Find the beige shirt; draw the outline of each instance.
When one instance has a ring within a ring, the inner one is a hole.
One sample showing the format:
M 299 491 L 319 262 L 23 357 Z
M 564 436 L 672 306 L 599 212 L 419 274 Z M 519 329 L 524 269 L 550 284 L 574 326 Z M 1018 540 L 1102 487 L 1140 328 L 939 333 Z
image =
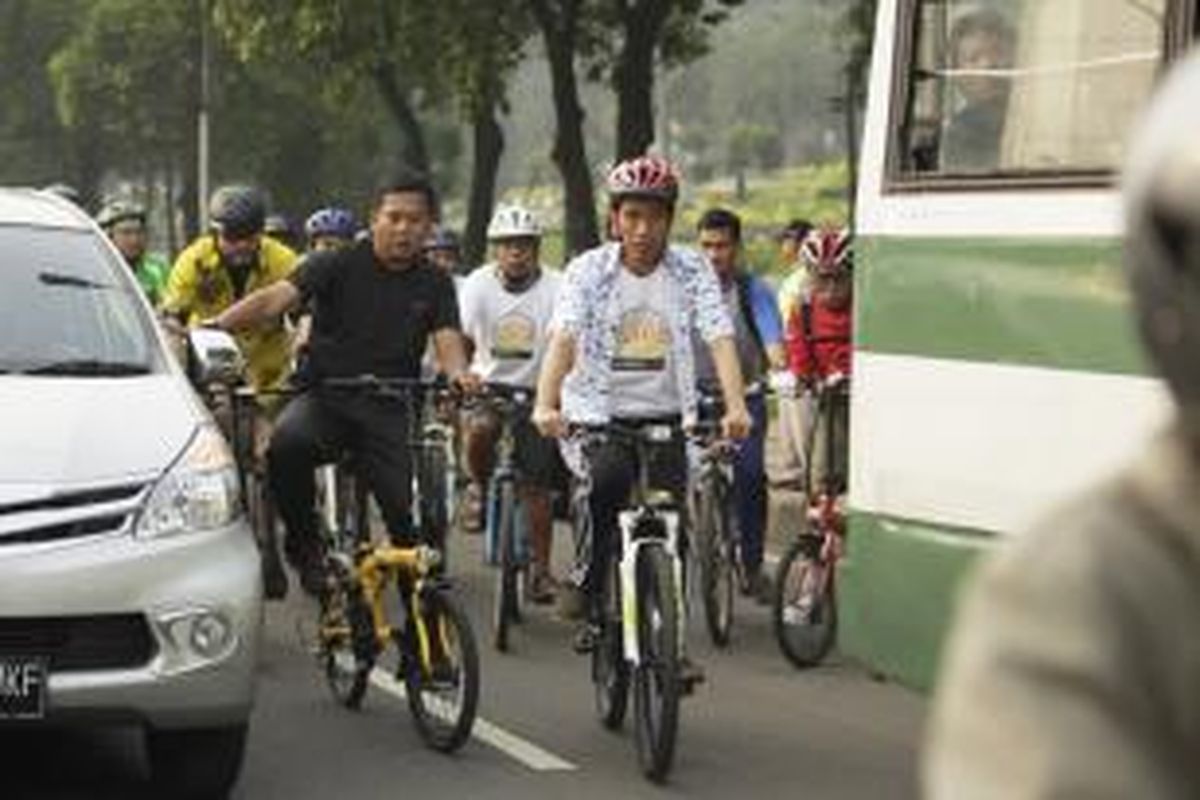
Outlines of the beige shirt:
M 971 584 L 948 648 L 932 715 L 923 767 L 925 796 L 937 800 L 1048 800 L 1052 798 L 1200 798 L 1200 536 L 1200 451 L 1189 451 L 1180 432 L 1172 430 L 1158 437 L 1125 473 L 1067 507 L 1032 532 L 1002 546 Z

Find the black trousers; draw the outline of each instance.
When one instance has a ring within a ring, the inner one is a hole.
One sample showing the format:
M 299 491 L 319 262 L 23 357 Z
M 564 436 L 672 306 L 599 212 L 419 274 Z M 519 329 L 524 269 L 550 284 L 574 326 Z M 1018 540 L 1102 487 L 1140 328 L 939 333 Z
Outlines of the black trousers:
M 346 393 L 310 391 L 293 399 L 278 418 L 268 451 L 268 463 L 270 487 L 291 541 L 315 543 L 317 535 L 314 470 L 319 466 L 332 462 L 348 451 L 355 455 L 359 468 L 379 506 L 393 541 L 403 545 L 415 544 L 411 514 L 412 492 L 412 455 L 409 445 L 408 413 L 403 402 Z
M 576 476 L 573 499 L 576 517 L 576 557 L 571 579 L 585 591 L 593 613 L 602 599 L 603 578 L 611 568 L 613 558 L 619 547 L 618 511 L 628 506 L 631 492 L 638 479 L 637 449 L 631 442 L 611 439 L 582 453 L 584 474 Z M 681 515 L 681 521 L 686 522 L 685 508 L 687 465 L 684 435 L 677 427 L 670 442 L 652 444 L 645 451 L 648 458 L 648 481 L 652 489 L 671 492 Z

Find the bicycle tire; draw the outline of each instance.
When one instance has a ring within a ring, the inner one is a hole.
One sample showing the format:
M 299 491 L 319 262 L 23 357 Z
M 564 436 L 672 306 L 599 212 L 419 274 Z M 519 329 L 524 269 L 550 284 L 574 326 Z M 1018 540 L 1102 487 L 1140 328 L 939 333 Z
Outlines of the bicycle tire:
M 618 567 L 615 561 L 608 573 L 603 597 L 602 616 L 599 622 L 599 633 L 591 655 L 595 705 L 597 716 L 603 726 L 611 731 L 622 728 L 627 709 L 629 688 L 629 665 L 624 656 L 620 611 L 621 605 Z
M 423 447 L 420 455 L 421 469 L 418 485 L 420 496 L 419 506 L 422 541 L 439 550 L 444 554 L 449 522 L 447 470 L 447 457 L 443 447 Z
M 508 652 L 510 625 L 518 620 L 517 597 L 518 592 L 517 579 L 518 567 L 515 556 L 515 487 L 511 480 L 501 480 L 496 487 L 499 495 L 496 507 L 498 511 L 496 534 L 497 560 L 495 593 L 492 619 L 494 648 L 500 652 Z
M 722 497 L 714 479 L 711 486 L 702 486 L 697 501 L 697 507 L 700 581 L 706 625 L 711 641 L 719 648 L 726 648 L 730 642 L 733 620 L 735 585 L 732 539 L 729 529 L 728 510 L 722 507 Z
M 797 668 L 803 669 L 815 666 L 823 661 L 835 644 L 838 622 L 834 576 L 831 572 L 823 582 L 824 591 L 814 592 L 813 588 L 821 583 L 820 569 L 833 569 L 832 565 L 821 564 L 821 538 L 811 535 L 801 535 L 795 540 L 779 563 L 772 606 L 772 623 L 776 639 L 783 654 Z
M 442 752 L 453 752 L 462 746 L 470 736 L 476 716 L 480 687 L 480 662 L 474 638 L 467 615 L 455 597 L 446 588 L 436 588 L 426 592 L 421 599 L 422 612 L 431 632 L 437 631 L 446 650 L 445 656 L 454 664 L 452 687 L 459 695 L 455 710 L 452 714 L 439 696 L 435 702 L 433 695 L 442 687 L 435 687 L 423 673 L 415 645 L 415 636 L 407 636 L 401 640 L 407 651 L 402 657 L 407 700 L 417 732 L 430 748 Z M 414 628 L 410 619 L 409 628 Z
M 265 481 L 255 471 L 248 471 L 245 477 L 245 497 L 248 519 L 253 532 L 260 557 L 264 595 L 267 600 L 283 600 L 288 592 L 288 579 L 281 555 L 275 529 L 276 519 L 274 504 Z
M 641 658 L 634 671 L 633 683 L 636 749 L 643 775 L 657 783 L 664 782 L 672 766 L 677 739 L 681 684 L 679 678 L 679 624 L 676 585 L 672 559 L 662 547 L 652 545 L 641 548 L 636 566 L 637 574 L 638 635 Z
M 375 640 L 371 617 L 361 593 L 343 567 L 330 558 L 326 563 L 329 578 L 321 595 L 318 622 L 319 650 L 326 683 L 335 700 L 346 709 L 354 710 L 360 708 L 368 683 L 368 678 L 375 661 Z

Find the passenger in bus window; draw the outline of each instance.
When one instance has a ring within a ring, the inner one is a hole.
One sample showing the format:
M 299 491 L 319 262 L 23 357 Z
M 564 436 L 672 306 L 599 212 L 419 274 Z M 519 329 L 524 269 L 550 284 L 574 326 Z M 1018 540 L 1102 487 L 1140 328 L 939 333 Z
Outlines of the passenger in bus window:
M 999 167 L 999 148 L 1005 120 L 1011 81 L 1008 75 L 987 73 L 1012 68 L 1015 45 L 1015 31 L 1002 14 L 992 10 L 980 10 L 962 16 L 954 24 L 950 38 L 950 58 L 952 81 L 957 104 L 946 125 L 941 146 L 941 169 L 946 172 L 988 172 Z

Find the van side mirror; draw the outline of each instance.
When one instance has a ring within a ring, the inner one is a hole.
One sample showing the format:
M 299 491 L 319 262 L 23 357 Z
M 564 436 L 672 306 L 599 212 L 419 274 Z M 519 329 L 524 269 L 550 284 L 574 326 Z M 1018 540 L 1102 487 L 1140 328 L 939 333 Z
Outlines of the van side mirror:
M 241 352 L 234 338 L 226 332 L 211 328 L 198 328 L 188 331 L 188 376 L 196 386 L 204 386 L 213 384 L 234 385 L 242 379 L 244 364 Z

